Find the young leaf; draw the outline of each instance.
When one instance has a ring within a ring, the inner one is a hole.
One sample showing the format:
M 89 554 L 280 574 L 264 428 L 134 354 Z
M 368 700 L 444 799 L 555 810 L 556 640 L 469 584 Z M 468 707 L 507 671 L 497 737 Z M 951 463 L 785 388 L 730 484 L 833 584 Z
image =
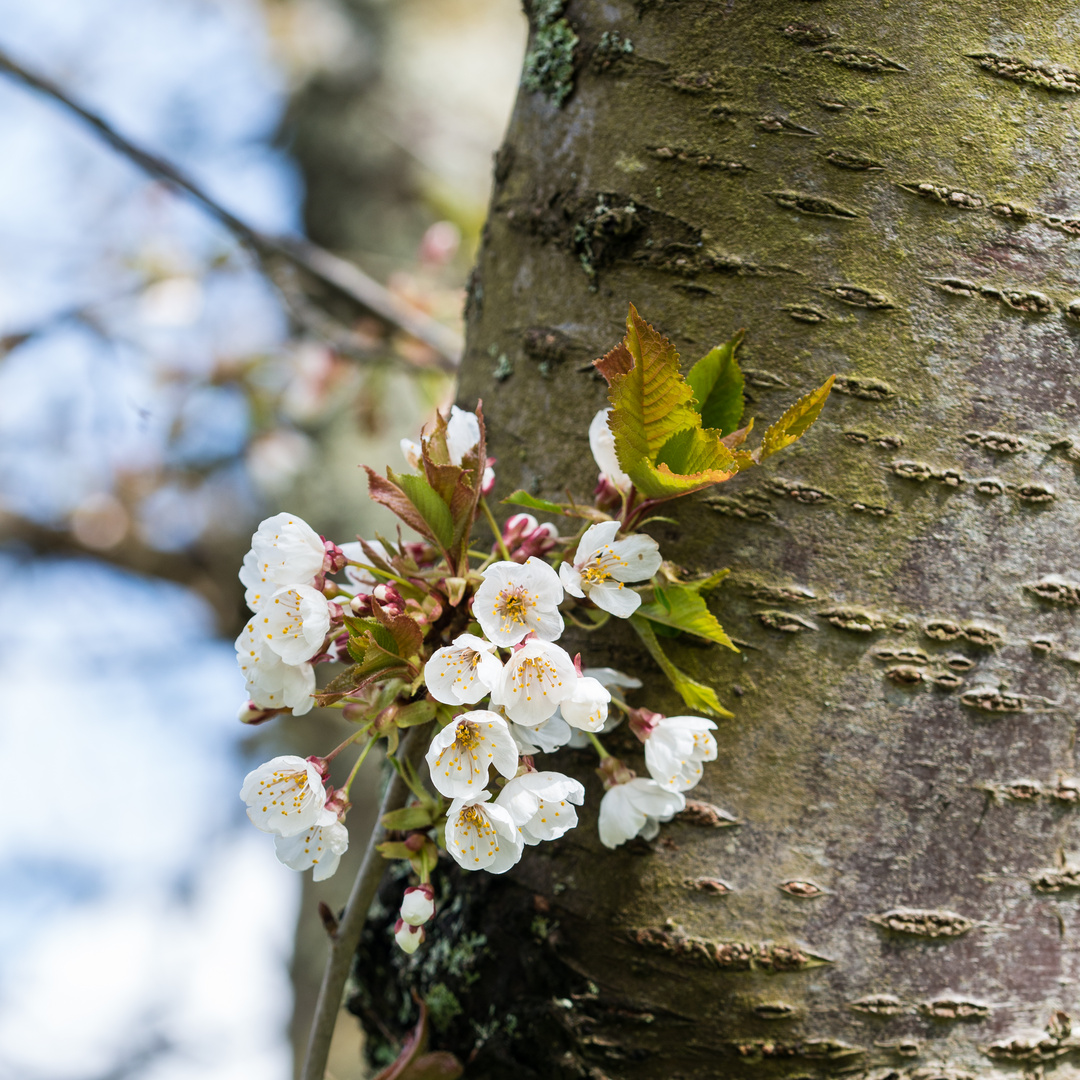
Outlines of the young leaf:
M 399 727 L 408 727 L 425 723 L 434 718 L 437 708 L 437 703 L 429 699 L 425 699 L 406 705 L 396 714 L 394 722 Z
M 559 504 L 535 497 L 522 489 L 515 491 L 510 495 L 500 501 L 504 504 L 517 505 L 556 515 L 561 515 L 565 513 L 565 508 Z
M 637 614 L 657 623 L 713 641 L 735 651 L 739 651 L 710 611 L 698 590 L 676 585 L 666 587 L 662 594 L 657 590 L 653 601 L 638 608 Z
M 389 634 L 392 640 L 389 651 L 404 659 L 418 654 L 423 640 L 423 631 L 417 622 L 406 614 L 392 615 L 387 613 L 377 601 L 372 598 L 372 610 L 384 634 Z M 382 645 L 382 639 L 376 634 L 376 638 Z
M 713 689 L 692 679 L 678 668 L 664 652 L 660 645 L 651 623 L 636 612 L 629 621 L 645 645 L 650 654 L 660 667 L 688 706 L 698 711 L 731 719 L 735 715 L 722 707 Z
M 375 501 L 387 507 L 408 525 L 433 543 L 440 544 L 439 540 L 426 520 L 412 502 L 406 493 L 394 480 L 394 474 L 388 470 L 390 479 L 382 478 L 368 466 L 364 466 L 368 476 L 370 497 Z
M 389 478 L 405 495 L 427 526 L 428 533 L 443 550 L 447 551 L 452 547 L 454 535 L 454 525 L 449 508 L 423 476 L 412 474 L 396 475 L 388 469 Z
M 784 413 L 780 419 L 766 430 L 760 446 L 753 454 L 754 460 L 759 463 L 794 442 L 812 425 L 819 415 L 831 391 L 836 375 L 828 378 L 823 385 L 800 399 Z
M 713 349 L 694 365 L 687 376 L 687 382 L 694 394 L 695 405 L 701 417 L 701 427 L 719 430 L 725 436 L 737 430 L 744 411 L 744 379 L 734 354 L 743 337 L 742 330 L 733 339 Z
M 432 814 L 433 806 L 414 805 L 384 814 L 381 820 L 383 827 L 390 831 L 405 831 L 430 827 L 433 819 Z

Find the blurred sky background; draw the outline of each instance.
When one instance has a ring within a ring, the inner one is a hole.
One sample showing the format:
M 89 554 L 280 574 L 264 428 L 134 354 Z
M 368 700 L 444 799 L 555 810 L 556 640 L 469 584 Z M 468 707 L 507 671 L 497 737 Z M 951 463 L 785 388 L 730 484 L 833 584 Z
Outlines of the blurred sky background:
M 357 464 L 397 463 L 397 442 L 452 396 L 452 383 L 426 345 L 383 329 L 343 302 L 309 294 L 309 283 L 285 278 L 286 297 L 230 233 L 189 199 L 150 179 L 58 106 L 0 73 L 0 734 L 15 813 L 0 835 L 0 1080 L 288 1080 L 294 1065 L 287 1029 L 323 962 L 323 943 L 311 929 L 316 901 L 343 902 L 350 870 L 314 889 L 276 861 L 270 839 L 249 826 L 236 792 L 246 770 L 277 752 L 323 753 L 335 743 L 333 723 L 313 717 L 251 730 L 235 720 L 244 693 L 231 644 L 244 619 L 236 571 L 258 519 L 286 508 L 338 542 L 375 528 Z M 488 199 L 492 158 L 512 107 L 527 28 L 513 0 L 0 0 L 0 50 L 55 81 L 130 138 L 179 165 L 236 215 L 264 232 L 308 234 L 460 333 L 463 289 Z M 337 1080 L 362 1075 L 354 1046 L 334 1059 Z M 300 952 L 289 970 L 301 910 Z

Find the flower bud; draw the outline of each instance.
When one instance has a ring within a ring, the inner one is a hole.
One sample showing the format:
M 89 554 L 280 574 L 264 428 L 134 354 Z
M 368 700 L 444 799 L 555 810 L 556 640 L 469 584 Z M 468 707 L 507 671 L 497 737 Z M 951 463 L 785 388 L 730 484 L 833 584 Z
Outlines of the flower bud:
M 484 498 L 494 490 L 496 479 L 493 467 L 497 459 L 493 457 L 488 457 L 481 482 L 481 494 Z
M 264 723 L 285 710 L 273 708 L 261 708 L 252 701 L 248 700 L 241 707 L 238 713 L 238 718 L 242 723 L 253 725 Z
M 630 710 L 628 714 L 628 720 L 630 728 L 639 740 L 644 744 L 661 721 L 665 719 L 664 715 L 644 708 L 636 708 Z
M 623 498 L 622 492 L 602 473 L 594 491 L 594 502 L 598 509 L 608 512 L 613 512 L 621 507 Z
M 429 883 L 414 887 L 409 887 L 405 891 L 400 910 L 400 917 L 403 922 L 413 927 L 418 927 L 429 921 L 434 915 L 435 909 L 433 888 Z
M 630 769 L 619 759 L 612 756 L 603 758 L 596 770 L 597 775 L 603 780 L 605 790 L 627 783 L 636 777 L 636 773 Z
M 313 765 L 319 773 L 324 783 L 328 779 L 330 772 L 330 764 L 328 760 L 317 756 L 312 755 L 305 760 Z
M 347 793 L 344 789 L 336 789 L 331 786 L 327 788 L 327 797 L 323 808 L 336 814 L 339 822 L 343 822 L 348 811 L 351 806 Z
M 395 925 L 394 933 L 397 944 L 407 954 L 414 954 L 425 937 L 425 932 L 422 926 L 413 926 L 407 923 L 402 919 L 398 919 Z
M 374 587 L 372 594 L 373 600 L 379 604 L 388 615 L 399 615 L 404 613 L 405 607 L 404 600 L 393 584 L 382 584 Z
M 350 609 L 354 615 L 365 616 L 372 614 L 371 601 L 371 594 L 359 593 L 352 598 L 349 605 Z
M 324 557 L 324 572 L 329 573 L 338 573 L 343 569 L 348 561 L 347 557 L 341 548 L 332 542 L 323 538 L 324 545 L 326 549 L 326 554 Z

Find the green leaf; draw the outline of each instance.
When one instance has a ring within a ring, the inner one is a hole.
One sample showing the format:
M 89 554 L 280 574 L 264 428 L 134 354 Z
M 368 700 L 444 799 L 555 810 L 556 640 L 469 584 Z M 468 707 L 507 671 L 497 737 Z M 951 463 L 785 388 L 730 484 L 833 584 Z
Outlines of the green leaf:
M 695 405 L 701 417 L 701 427 L 720 430 L 725 436 L 737 430 L 744 411 L 744 379 L 734 353 L 744 337 L 741 331 L 735 338 L 713 349 L 694 365 L 687 376 L 687 382 L 693 392 Z
M 434 819 L 433 812 L 435 808 L 434 805 L 415 805 L 386 813 L 381 819 L 382 824 L 387 830 L 402 831 L 425 828 L 431 825 Z
M 716 642 L 735 651 L 739 651 L 707 606 L 698 590 L 681 586 L 670 586 L 662 591 L 654 590 L 655 598 L 652 602 L 639 606 L 637 613 L 654 622 Z
M 423 724 L 433 719 L 436 713 L 437 705 L 433 700 L 421 700 L 403 707 L 395 716 L 395 724 L 400 728 Z
M 559 504 L 535 497 L 522 489 L 519 489 L 500 501 L 504 504 L 521 506 L 552 514 L 563 515 L 566 508 Z
M 731 718 L 735 715 L 722 707 L 713 689 L 692 679 L 678 668 L 664 652 L 660 645 L 650 621 L 636 613 L 629 620 L 650 653 L 688 706 L 698 711 L 726 718 Z
M 359 618 L 351 616 L 345 616 L 344 621 L 351 634 L 361 639 L 361 648 L 363 639 L 370 633 L 379 647 L 389 652 L 397 652 L 395 640 L 391 632 L 379 622 L 372 618 Z
M 454 537 L 454 525 L 449 507 L 432 487 L 424 477 L 416 474 L 406 474 L 396 475 L 390 471 L 390 480 L 400 488 L 427 525 L 436 541 L 445 550 L 452 548 Z
M 836 376 L 832 375 L 821 386 L 800 399 L 784 413 L 780 419 L 766 430 L 760 446 L 753 454 L 754 460 L 759 463 L 797 440 L 817 419 L 831 391 Z

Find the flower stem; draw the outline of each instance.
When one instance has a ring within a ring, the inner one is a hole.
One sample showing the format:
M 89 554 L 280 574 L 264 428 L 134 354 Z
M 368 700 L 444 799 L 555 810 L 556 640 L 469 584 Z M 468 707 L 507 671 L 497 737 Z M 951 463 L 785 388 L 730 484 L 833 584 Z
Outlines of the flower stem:
M 587 735 L 597 752 L 601 760 L 612 756 L 604 747 L 595 733 L 591 732 L 586 732 Z
M 331 936 L 331 946 L 317 1000 L 300 1080 L 324 1080 L 331 1040 L 344 989 L 369 911 L 384 870 L 384 862 L 375 847 L 385 839 L 386 831 L 381 824 L 383 815 L 404 806 L 409 790 L 396 770 L 391 776 L 384 795 L 342 918 Z M 399 754 L 406 759 L 419 755 L 427 744 L 428 726 L 410 728 L 402 739 Z
M 361 752 L 350 773 L 342 789 L 347 799 L 351 785 L 355 778 L 367 755 L 378 739 L 372 738 L 365 746 Z M 357 736 L 364 733 L 358 731 Z
M 361 737 L 367 732 L 367 725 L 351 735 L 322 758 L 326 761 L 332 761 L 339 753 Z
M 502 532 L 495 519 L 485 498 L 481 497 L 479 503 L 482 510 L 494 535 L 496 543 L 504 560 L 511 561 L 511 557 L 509 552 L 503 539 Z
M 365 573 L 377 575 L 394 581 L 411 589 L 415 589 L 416 585 L 407 579 L 389 571 L 384 570 L 380 568 L 356 562 L 351 562 L 348 564 L 357 567 L 364 571 Z

